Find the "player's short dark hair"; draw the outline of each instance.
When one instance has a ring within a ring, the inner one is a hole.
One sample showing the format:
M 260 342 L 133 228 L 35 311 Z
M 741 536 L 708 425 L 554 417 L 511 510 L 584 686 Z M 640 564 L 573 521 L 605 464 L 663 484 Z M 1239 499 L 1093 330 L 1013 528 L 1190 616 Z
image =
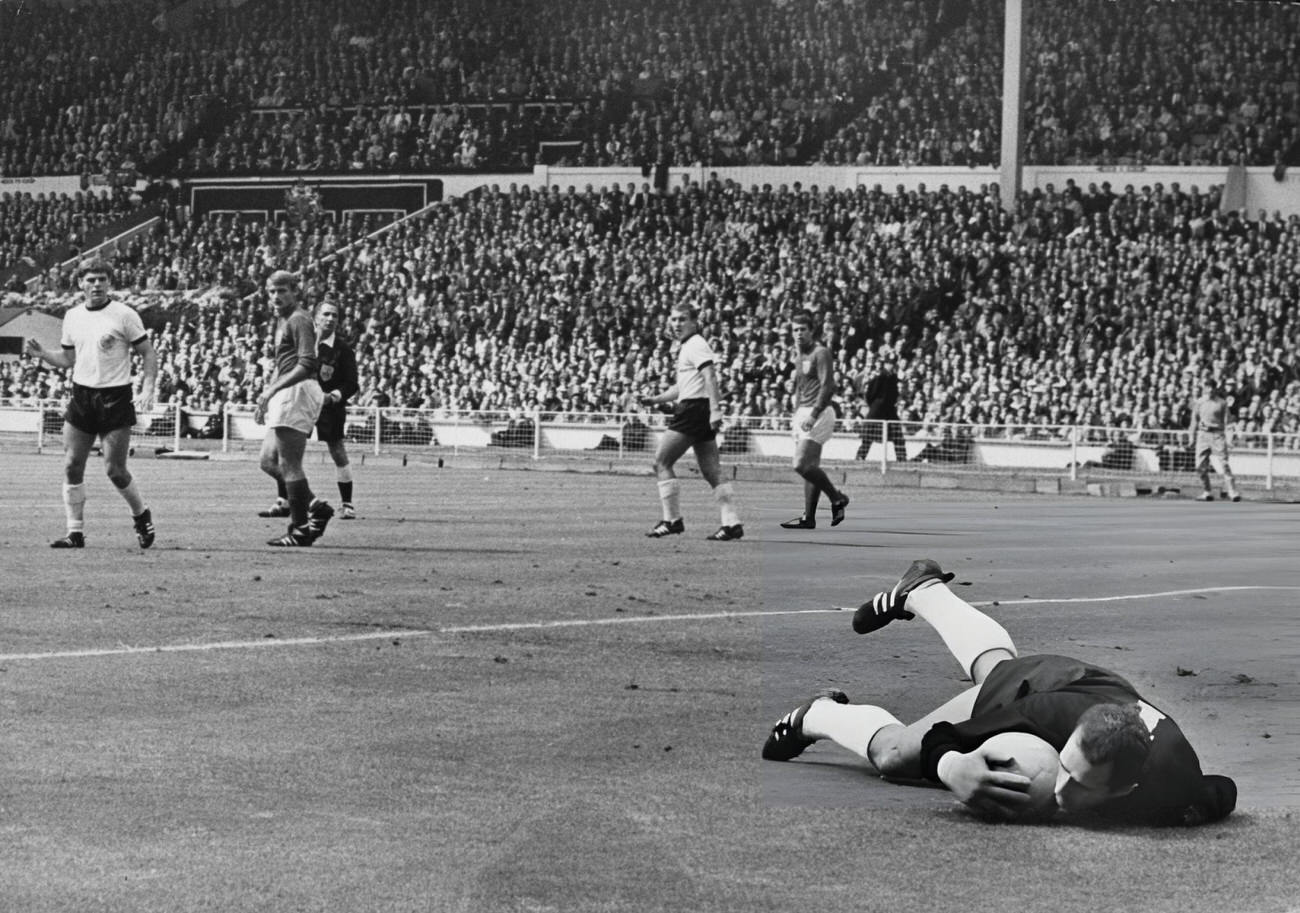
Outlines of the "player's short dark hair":
M 1079 734 L 1079 747 L 1084 757 L 1092 764 L 1113 763 L 1108 788 L 1117 790 L 1129 787 L 1138 782 L 1150 752 L 1151 734 L 1143 720 L 1136 704 L 1105 703 L 1092 706 L 1082 714 L 1076 727 Z
M 77 271 L 77 277 L 79 281 L 86 276 L 92 274 L 98 274 L 107 276 L 110 283 L 113 279 L 114 273 L 111 263 L 107 260 L 101 257 L 95 257 L 80 264 Z
M 799 309 L 795 311 L 791 316 L 789 320 L 791 324 L 799 323 L 805 325 L 811 329 L 815 326 L 812 314 L 806 310 Z

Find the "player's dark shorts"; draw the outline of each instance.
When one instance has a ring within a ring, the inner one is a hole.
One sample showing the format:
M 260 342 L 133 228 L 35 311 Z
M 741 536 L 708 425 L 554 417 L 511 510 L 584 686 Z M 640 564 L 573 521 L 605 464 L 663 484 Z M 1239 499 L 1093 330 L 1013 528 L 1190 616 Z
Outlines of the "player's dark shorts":
M 315 426 L 318 440 L 327 443 L 342 441 L 345 437 L 346 421 L 346 405 L 328 403 L 322 407 Z
M 1095 694 L 1115 702 L 1130 702 L 1139 699 L 1130 682 L 1110 671 L 1067 656 L 1048 654 L 1034 654 L 1006 660 L 995 666 L 982 684 L 973 707 L 972 718 L 1003 708 L 1030 694 L 1055 691 L 1068 691 Z
M 708 398 L 683 400 L 675 404 L 673 415 L 668 424 L 668 429 L 681 434 L 697 442 L 716 440 L 716 432 L 710 423 L 710 408 Z
M 74 383 L 71 396 L 65 414 L 65 421 L 75 428 L 89 434 L 100 435 L 133 425 L 137 422 L 131 385 L 102 388 L 92 388 Z

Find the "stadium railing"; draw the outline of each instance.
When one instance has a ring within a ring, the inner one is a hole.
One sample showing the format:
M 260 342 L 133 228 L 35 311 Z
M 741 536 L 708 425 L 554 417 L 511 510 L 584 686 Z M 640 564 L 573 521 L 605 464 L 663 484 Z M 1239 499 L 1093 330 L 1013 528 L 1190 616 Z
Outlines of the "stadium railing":
M 840 420 L 833 438 L 823 448 L 823 463 L 845 469 L 856 465 L 880 472 L 1008 473 L 1084 480 L 1138 478 L 1172 489 L 1195 482 L 1195 454 L 1187 431 L 1070 425 L 928 423 Z M 531 460 L 577 459 L 649 463 L 669 417 L 661 413 L 618 413 L 425 410 L 389 407 L 350 407 L 344 434 L 355 451 L 364 453 L 493 454 Z M 140 418 L 133 439 L 138 448 L 154 447 L 160 455 L 201 451 L 240 451 L 259 446 L 266 430 L 254 421 L 251 407 L 228 405 L 219 411 L 194 410 L 166 403 Z M 1276 485 L 1300 485 L 1300 432 L 1240 432 L 1229 435 L 1230 460 L 1235 476 L 1252 486 L 1272 491 Z M 794 457 L 794 443 L 789 416 L 727 418 L 718 442 L 725 460 L 735 463 L 786 464 Z M 30 441 L 38 451 L 61 447 L 62 401 L 0 400 L 0 440 Z

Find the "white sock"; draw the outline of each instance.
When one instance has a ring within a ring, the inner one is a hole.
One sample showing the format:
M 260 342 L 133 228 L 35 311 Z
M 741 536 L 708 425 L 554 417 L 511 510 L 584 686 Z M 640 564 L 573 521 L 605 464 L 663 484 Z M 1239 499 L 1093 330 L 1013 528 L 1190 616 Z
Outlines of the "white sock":
M 84 483 L 73 485 L 64 483 L 62 490 L 68 532 L 84 532 L 84 505 L 86 498 Z
M 715 498 L 720 506 L 721 524 L 725 526 L 734 526 L 742 523 L 734 502 L 734 485 L 730 482 L 723 482 L 713 489 Z
M 921 617 L 936 630 L 968 676 L 972 676 L 972 667 L 977 658 L 990 650 L 1005 649 L 1015 656 L 1017 652 L 1008 632 L 998 623 L 953 593 L 945 583 L 937 582 L 911 592 L 906 598 L 906 609 Z
M 671 522 L 681 518 L 680 507 L 680 481 L 676 478 L 657 481 L 658 489 L 663 511 L 663 520 Z
M 134 479 L 124 487 L 118 488 L 119 492 L 126 501 L 131 511 L 133 517 L 138 516 L 145 510 L 145 505 L 136 485 Z
M 879 706 L 860 704 L 840 704 L 828 699 L 815 701 L 803 718 L 801 726 L 802 734 L 809 738 L 826 738 L 869 762 L 868 748 L 872 739 L 879 730 L 889 725 L 902 725 L 900 720 Z

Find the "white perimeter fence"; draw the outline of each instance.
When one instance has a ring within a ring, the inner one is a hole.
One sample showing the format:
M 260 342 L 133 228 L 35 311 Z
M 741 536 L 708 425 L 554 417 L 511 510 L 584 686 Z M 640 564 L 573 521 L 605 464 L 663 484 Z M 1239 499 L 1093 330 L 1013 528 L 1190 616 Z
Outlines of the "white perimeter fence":
M 939 424 L 935 423 L 839 421 L 834 437 L 823 448 L 824 465 L 868 466 L 883 473 L 926 465 L 955 473 L 1002 472 L 1071 478 L 1140 477 L 1171 487 L 1194 483 L 1194 457 L 1186 431 L 1070 426 Z M 389 408 L 349 408 L 346 435 L 353 453 L 516 454 L 524 459 L 579 458 L 648 463 L 668 418 L 662 414 L 540 413 L 510 415 L 498 412 L 448 412 Z M 134 439 L 136 448 L 154 447 L 159 454 L 249 450 L 260 444 L 265 432 L 245 406 L 229 407 L 219 413 L 190 411 L 177 405 L 162 405 L 141 420 Z M 1229 436 L 1232 471 L 1248 484 L 1270 490 L 1277 485 L 1300 485 L 1300 433 L 1242 433 Z M 719 440 L 724 459 L 733 462 L 769 463 L 788 462 L 795 452 L 788 419 L 730 419 Z M 29 442 L 36 451 L 61 448 L 63 402 L 0 401 L 0 441 Z

